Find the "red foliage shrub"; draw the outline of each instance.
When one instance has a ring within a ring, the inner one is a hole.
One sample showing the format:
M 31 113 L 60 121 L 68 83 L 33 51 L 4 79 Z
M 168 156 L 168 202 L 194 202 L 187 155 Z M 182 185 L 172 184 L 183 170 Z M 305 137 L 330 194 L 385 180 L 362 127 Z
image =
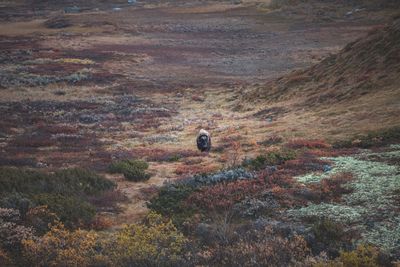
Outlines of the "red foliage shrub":
M 295 139 L 290 141 L 285 145 L 288 147 L 294 149 L 307 148 L 311 149 L 320 148 L 330 148 L 331 146 L 323 140 L 309 140 L 299 139 Z
M 350 194 L 353 190 L 349 188 L 343 186 L 354 178 L 351 173 L 339 173 L 332 177 L 323 179 L 320 183 L 316 184 L 310 184 L 309 187 L 312 191 L 314 191 L 318 197 L 316 200 L 318 202 L 324 202 L 328 201 L 339 202 L 343 194 Z
M 320 171 L 324 170 L 324 166 L 328 165 L 331 163 L 329 161 L 316 158 L 316 157 L 307 154 L 303 154 L 302 156 L 294 160 L 289 160 L 285 162 L 282 166 L 286 173 L 295 176 L 306 174 L 306 173 L 316 171 Z
M 264 188 L 264 183 L 260 180 L 245 180 L 243 181 L 239 181 L 228 183 L 223 183 L 208 187 L 204 187 L 199 191 L 192 194 L 187 200 L 187 205 L 193 205 L 199 208 L 207 210 L 213 210 L 217 211 L 226 210 L 230 209 L 234 204 L 242 200 L 247 196 L 253 196 L 261 192 Z

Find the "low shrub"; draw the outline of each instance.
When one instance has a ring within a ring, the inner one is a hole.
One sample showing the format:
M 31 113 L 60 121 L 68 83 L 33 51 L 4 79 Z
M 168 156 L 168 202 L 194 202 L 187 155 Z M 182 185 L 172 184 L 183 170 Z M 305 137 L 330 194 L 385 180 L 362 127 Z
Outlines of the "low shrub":
M 49 231 L 50 229 L 49 227 L 54 224 L 54 223 L 59 222 L 59 218 L 56 213 L 50 211 L 48 207 L 46 206 L 39 206 L 32 208 L 27 212 L 25 220 L 26 224 L 29 225 L 35 229 L 36 234 L 42 235 Z
M 316 202 L 326 202 L 330 201 L 335 202 L 340 202 L 342 194 L 350 194 L 354 190 L 344 185 L 349 182 L 353 179 L 353 174 L 345 172 L 347 173 L 340 173 L 336 174 L 331 177 L 322 179 L 319 183 L 312 183 L 308 185 L 312 191 L 316 193 L 317 197 Z
M 165 220 L 158 214 L 152 212 L 145 218 L 145 224 L 133 224 L 127 225 L 117 233 L 115 245 L 113 251 L 113 263 L 117 266 L 177 266 L 179 263 L 184 251 L 184 246 L 187 241 L 185 237 L 179 232 L 170 220 Z
M 100 256 L 98 251 L 99 247 L 97 245 L 98 236 L 94 232 L 90 232 L 82 230 L 68 231 L 61 222 L 52 226 L 49 232 L 47 232 L 44 236 L 37 238 L 28 238 L 22 242 L 23 244 L 23 253 L 24 257 L 27 262 L 26 266 L 92 266 L 96 264 L 96 257 Z
M 188 206 L 195 207 L 201 209 L 205 211 L 224 211 L 228 210 L 232 208 L 234 204 L 238 203 L 243 200 L 249 195 L 253 196 L 258 193 L 264 189 L 263 183 L 255 180 L 250 180 L 246 181 L 239 181 L 228 183 L 220 183 L 213 186 L 205 187 L 201 188 L 200 190 L 193 193 L 186 201 Z
M 126 179 L 130 180 L 131 181 L 135 181 L 135 182 L 148 180 L 151 176 L 151 175 L 146 172 L 149 166 L 147 162 L 139 160 L 124 160 L 120 161 L 117 161 L 112 163 L 109 168 L 110 173 L 122 173 Z
M 292 160 L 296 158 L 296 154 L 294 151 L 290 150 L 285 150 L 281 151 L 276 151 L 265 153 L 267 154 L 260 155 L 253 159 L 248 159 L 243 161 L 242 165 L 245 167 L 255 170 L 260 170 L 266 167 L 267 166 L 279 165 L 283 163 L 288 160 Z
M 30 196 L 43 193 L 51 193 L 65 195 L 71 195 L 75 196 L 80 195 L 94 195 L 106 190 L 110 190 L 116 187 L 115 183 L 93 172 L 83 169 L 66 169 L 58 171 L 53 174 L 48 174 L 43 172 L 20 169 L 8 167 L 0 167 L 0 196 L 4 196 L 12 192 L 16 192 L 25 195 Z
M 175 225 L 180 226 L 185 220 L 193 215 L 195 211 L 191 208 L 186 206 L 184 201 L 194 192 L 194 188 L 182 185 L 170 185 L 160 189 L 159 194 L 155 198 L 151 199 L 147 205 L 150 209 L 162 215 L 171 217 L 171 218 Z
M 306 266 L 302 264 L 310 253 L 305 240 L 301 237 L 296 235 L 290 238 L 284 238 L 270 230 L 266 230 L 264 231 L 254 231 L 256 237 L 246 237 L 239 241 L 226 245 L 218 245 L 211 251 L 211 255 L 206 260 L 204 265 L 211 266 Z
M 315 243 L 311 244 L 314 249 L 314 253 L 318 254 L 323 251 L 332 250 L 327 252 L 335 253 L 340 249 L 345 238 L 345 234 L 344 229 L 342 225 L 332 221 L 328 219 L 322 219 L 318 220 L 313 224 L 312 228 L 312 232 L 315 237 Z M 319 247 L 318 243 L 322 244 Z
M 239 180 L 250 180 L 255 178 L 255 174 L 243 168 L 235 168 L 233 169 L 223 170 L 215 173 L 205 174 L 200 174 L 196 175 L 183 179 L 177 180 L 175 184 L 183 185 L 195 188 L 205 186 L 212 185 L 225 182 L 226 183 L 233 182 Z
M 91 222 L 95 215 L 96 211 L 95 207 L 83 200 L 77 197 L 71 196 L 65 196 L 53 194 L 41 194 L 33 196 L 33 201 L 38 205 L 43 205 L 47 206 L 50 211 L 56 213 L 62 222 L 69 228 L 75 228 L 83 226 L 88 226 Z
M 312 266 L 316 267 L 372 267 L 389 266 L 393 265 L 389 262 L 381 262 L 380 253 L 378 249 L 372 246 L 364 245 L 359 245 L 355 250 L 346 252 L 347 251 L 342 251 L 339 256 L 335 260 L 323 261 L 317 263 Z

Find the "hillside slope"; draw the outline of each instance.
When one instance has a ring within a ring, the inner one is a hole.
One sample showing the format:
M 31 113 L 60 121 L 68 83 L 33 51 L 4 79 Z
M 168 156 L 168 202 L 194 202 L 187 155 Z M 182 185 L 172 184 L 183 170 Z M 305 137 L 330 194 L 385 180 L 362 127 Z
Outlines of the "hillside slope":
M 374 94 L 378 92 L 399 91 L 400 87 L 400 18 L 396 18 L 390 26 L 382 28 L 378 28 L 369 33 L 366 37 L 361 38 L 347 45 L 337 54 L 329 56 L 319 63 L 307 69 L 294 71 L 288 74 L 259 87 L 250 89 L 244 93 L 244 99 L 248 101 L 257 101 L 261 100 L 265 103 L 273 103 L 284 100 L 294 100 L 298 105 L 317 106 L 323 104 L 347 101 L 353 101 L 368 94 Z

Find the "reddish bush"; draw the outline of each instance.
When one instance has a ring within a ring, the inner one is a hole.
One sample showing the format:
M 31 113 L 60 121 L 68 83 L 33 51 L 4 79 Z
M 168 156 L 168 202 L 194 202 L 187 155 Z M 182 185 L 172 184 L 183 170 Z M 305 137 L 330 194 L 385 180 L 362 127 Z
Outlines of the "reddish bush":
M 242 200 L 247 196 L 253 196 L 261 192 L 264 188 L 264 183 L 260 180 L 244 180 L 235 182 L 218 184 L 210 187 L 204 187 L 199 191 L 192 194 L 187 200 L 187 205 L 193 205 L 199 208 L 207 210 L 213 210 L 217 211 L 222 210 L 227 210 L 231 208 L 234 204 Z
M 300 157 L 294 160 L 289 160 L 284 163 L 282 167 L 285 171 L 286 173 L 291 175 L 294 176 L 302 175 L 310 172 L 317 171 L 323 171 L 325 167 L 330 165 L 330 161 L 320 159 L 310 155 L 304 154 Z
M 309 188 L 315 192 L 318 197 L 316 202 L 324 202 L 328 201 L 339 202 L 343 194 L 350 194 L 353 190 L 344 186 L 347 183 L 353 179 L 352 173 L 339 173 L 332 177 L 323 179 L 320 183 L 316 184 L 309 184 Z

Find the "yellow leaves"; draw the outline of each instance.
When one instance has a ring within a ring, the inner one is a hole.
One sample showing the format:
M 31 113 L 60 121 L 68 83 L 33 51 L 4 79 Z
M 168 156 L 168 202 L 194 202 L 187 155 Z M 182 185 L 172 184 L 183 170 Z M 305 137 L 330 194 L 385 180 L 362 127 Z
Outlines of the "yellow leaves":
M 174 262 L 178 259 L 183 250 L 186 239 L 175 227 L 170 220 L 166 221 L 159 215 L 151 212 L 147 217 L 145 224 L 133 224 L 127 225 L 122 229 L 115 233 L 96 233 L 92 231 L 79 230 L 71 231 L 65 228 L 63 224 L 59 222 L 52 226 L 49 231 L 44 236 L 23 241 L 23 252 L 24 256 L 32 266 L 110 266 L 133 265 L 141 265 L 152 264 L 161 265 L 167 261 Z
M 95 252 L 95 248 L 97 237 L 95 233 L 82 230 L 78 230 L 70 232 L 66 229 L 62 223 L 57 223 L 51 227 L 50 231 L 43 236 L 36 239 L 23 240 L 24 256 L 35 266 L 88 266 Z
M 186 239 L 175 227 L 170 220 L 166 221 L 159 215 L 152 212 L 147 216 L 145 224 L 134 224 L 126 225 L 117 235 L 115 254 L 117 261 L 128 262 L 132 261 L 141 262 L 151 259 L 156 262 L 160 263 L 165 259 L 176 260 L 181 252 L 186 241 Z

